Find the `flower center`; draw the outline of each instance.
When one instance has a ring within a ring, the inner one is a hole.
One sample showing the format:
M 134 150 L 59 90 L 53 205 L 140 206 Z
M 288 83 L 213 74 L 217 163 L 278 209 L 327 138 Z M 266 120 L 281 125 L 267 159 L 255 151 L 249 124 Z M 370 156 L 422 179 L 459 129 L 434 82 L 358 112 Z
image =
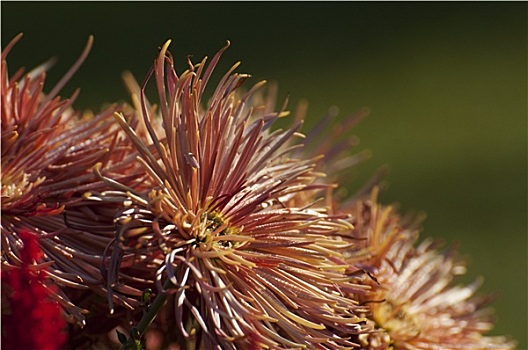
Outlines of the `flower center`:
M 216 211 L 205 211 L 200 218 L 201 222 L 196 234 L 196 238 L 194 246 L 197 247 L 208 250 L 215 246 L 219 248 L 234 248 L 238 247 L 240 242 L 233 240 L 234 236 L 238 235 L 239 231 L 235 228 L 229 225 L 222 215 Z
M 388 331 L 393 339 L 403 340 L 415 337 L 420 333 L 420 326 L 413 314 L 408 312 L 407 309 L 406 303 L 398 305 L 390 300 L 387 300 L 379 304 L 373 311 L 375 321 L 380 327 Z

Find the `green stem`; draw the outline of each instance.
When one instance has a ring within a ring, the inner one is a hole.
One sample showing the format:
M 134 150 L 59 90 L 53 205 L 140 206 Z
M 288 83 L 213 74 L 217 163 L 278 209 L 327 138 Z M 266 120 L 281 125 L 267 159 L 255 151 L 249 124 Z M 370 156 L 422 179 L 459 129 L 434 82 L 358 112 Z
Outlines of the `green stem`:
M 120 347 L 120 350 L 134 350 L 138 349 L 138 342 L 145 333 L 148 328 L 152 323 L 158 314 L 161 308 L 167 300 L 169 293 L 165 292 L 159 292 L 156 296 L 153 302 L 149 305 L 147 310 L 144 314 L 142 318 L 137 325 L 131 329 L 131 335 L 127 342 Z M 165 290 L 169 289 L 174 286 L 168 278 L 163 287 Z

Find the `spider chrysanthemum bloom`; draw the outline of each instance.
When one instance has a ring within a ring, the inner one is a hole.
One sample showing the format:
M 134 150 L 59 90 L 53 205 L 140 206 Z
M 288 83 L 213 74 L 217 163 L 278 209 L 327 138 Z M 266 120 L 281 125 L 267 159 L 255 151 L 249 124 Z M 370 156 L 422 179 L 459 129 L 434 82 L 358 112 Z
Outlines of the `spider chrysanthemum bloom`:
M 369 295 L 357 297 L 364 303 L 371 307 L 371 319 L 375 325 L 376 330 L 368 335 L 360 335 L 364 348 L 373 350 L 390 349 L 420 350 L 429 349 L 511 349 L 515 347 L 515 343 L 503 337 L 495 337 L 483 335 L 493 328 L 492 311 L 488 306 L 492 299 L 490 296 L 480 296 L 474 295 L 481 283 L 480 279 L 469 285 L 453 285 L 456 276 L 464 274 L 466 269 L 463 261 L 457 257 L 455 248 L 439 251 L 438 244 L 430 240 L 425 240 L 417 245 L 418 235 L 418 221 L 400 218 L 390 206 L 383 206 L 376 203 L 376 190 L 371 199 L 355 202 L 351 211 L 356 232 L 365 238 L 363 249 L 354 251 L 350 258 L 354 265 L 368 270 L 376 278 L 371 280 L 372 291 Z
M 236 349 L 249 346 L 267 348 L 348 348 L 355 345 L 347 338 L 363 331 L 363 319 L 356 315 L 367 310 L 343 295 L 363 292 L 364 287 L 355 284 L 355 277 L 345 275 L 346 268 L 340 252 L 351 244 L 339 238 L 339 234 L 352 228 L 349 223 L 311 202 L 288 206 L 290 199 L 312 189 L 315 180 L 319 175 L 313 171 L 314 160 L 296 159 L 290 156 L 292 147 L 287 144 L 297 134 L 297 128 L 271 131 L 270 126 L 284 112 L 268 112 L 265 107 L 247 105 L 250 96 L 263 84 L 258 84 L 243 96 L 237 95 L 237 89 L 249 76 L 232 73 L 236 65 L 220 81 L 206 109 L 201 108 L 203 93 L 213 69 L 225 48 L 218 53 L 206 69 L 205 60 L 178 76 L 174 70 L 167 42 L 160 51 L 153 68 L 158 90 L 163 131 L 155 130 L 144 95 L 141 95 L 141 108 L 152 145 L 140 137 L 119 114 L 115 116 L 134 144 L 139 154 L 138 160 L 149 173 L 151 189 L 145 192 L 115 183 L 115 193 L 99 197 L 102 201 L 126 198 L 124 209 L 116 221 L 119 247 L 113 251 L 132 252 L 160 265 L 156 275 L 159 293 L 171 292 L 175 328 L 168 331 L 177 333 L 184 343 L 192 340 L 208 348 Z M 103 167 L 101 177 L 110 183 Z M 119 254 L 113 254 L 113 260 L 119 260 Z
M 94 289 L 104 296 L 106 292 L 100 270 L 103 263 L 105 249 L 114 238 L 112 221 L 115 211 L 108 215 L 108 230 L 103 234 L 88 233 L 81 229 L 87 224 L 92 227 L 104 218 L 82 203 L 87 191 L 103 190 L 106 185 L 92 173 L 92 168 L 97 163 L 101 163 L 119 175 L 120 180 L 127 182 L 134 173 L 126 171 L 130 169 L 126 158 L 132 149 L 123 142 L 123 135 L 119 136 L 120 128 L 116 125 L 112 116 L 115 111 L 120 110 L 118 106 L 112 106 L 95 116 L 88 114 L 82 115 L 71 106 L 79 90 L 69 99 L 61 99 L 58 93 L 83 62 L 89 52 L 92 42 L 91 37 L 81 56 L 64 77 L 48 94 L 44 92 L 45 75 L 48 65 L 44 65 L 26 74 L 21 69 L 10 77 L 7 68 L 7 55 L 21 36 L 17 36 L 2 52 L 1 73 L 1 101 L 2 185 L 1 189 L 2 203 L 1 239 L 2 243 L 2 270 L 20 268 L 22 261 L 20 256 L 23 245 L 19 234 L 25 230 L 38 234 L 38 243 L 43 253 L 42 263 L 47 266 L 45 284 L 55 284 L 62 287 L 51 294 L 65 307 L 69 321 L 84 322 L 83 310 L 71 303 L 63 287 L 71 287 L 83 290 Z
M 64 209 L 56 203 L 49 203 L 45 201 L 42 188 L 46 177 L 42 174 L 61 154 L 59 150 L 62 140 L 61 133 L 65 131 L 65 123 L 73 117 L 71 107 L 72 99 L 62 101 L 58 98 L 54 98 L 58 91 L 46 96 L 42 90 L 44 85 L 46 65 L 35 70 L 24 76 L 21 69 L 11 77 L 8 76 L 6 58 L 11 48 L 18 40 L 20 36 L 12 41 L 2 53 L 1 59 L 2 125 L 2 214 L 13 216 L 19 215 L 28 216 L 43 214 L 56 214 Z

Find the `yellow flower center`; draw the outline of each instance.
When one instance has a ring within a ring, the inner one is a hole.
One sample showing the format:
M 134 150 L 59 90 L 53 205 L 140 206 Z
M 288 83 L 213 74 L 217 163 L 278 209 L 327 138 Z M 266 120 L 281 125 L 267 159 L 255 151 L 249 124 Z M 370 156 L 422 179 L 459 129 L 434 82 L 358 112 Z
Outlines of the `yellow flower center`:
M 375 322 L 382 328 L 389 332 L 389 333 L 394 340 L 404 340 L 415 337 L 420 333 L 420 324 L 413 313 L 408 312 L 408 307 L 405 303 L 397 305 L 390 300 L 386 300 L 375 307 L 373 311 Z

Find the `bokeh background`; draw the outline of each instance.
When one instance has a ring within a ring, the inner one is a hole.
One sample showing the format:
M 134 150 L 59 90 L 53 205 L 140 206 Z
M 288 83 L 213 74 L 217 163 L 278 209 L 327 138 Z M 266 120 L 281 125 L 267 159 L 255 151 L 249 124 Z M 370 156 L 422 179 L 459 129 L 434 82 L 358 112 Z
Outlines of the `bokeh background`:
M 11 71 L 21 66 L 31 68 L 55 55 L 59 60 L 49 75 L 49 89 L 78 57 L 90 33 L 95 36 L 95 44 L 89 58 L 64 92 L 66 96 L 79 86 L 83 89 L 75 107 L 97 110 L 106 102 L 129 99 L 119 74 L 127 68 L 142 81 L 160 45 L 172 37 L 171 49 L 182 71 L 188 54 L 197 62 L 207 55 L 211 57 L 229 39 L 232 43 L 217 71 L 217 78 L 236 61 L 243 61 L 238 71 L 253 74 L 253 83 L 263 79 L 279 83 L 280 97 L 290 95 L 292 109 L 301 98 L 310 101 L 306 128 L 314 124 L 332 106 L 339 106 L 341 120 L 359 108 L 368 107 L 372 112 L 353 132 L 362 139 L 358 150 L 369 149 L 373 156 L 352 174 L 348 186 L 354 191 L 381 166 L 388 165 L 390 170 L 385 179 L 388 186 L 380 198 L 383 203 L 398 203 L 401 211 L 418 210 L 427 213 L 423 235 L 443 238 L 447 244 L 459 241 L 461 254 L 470 258 L 468 281 L 480 276 L 486 277 L 481 292 L 500 292 L 501 298 L 494 304 L 498 322 L 492 334 L 509 334 L 519 341 L 519 350 L 527 348 L 527 2 L 481 2 L 457 3 L 341 2 L 325 3 L 237 2 L 225 3 L 189 2 L 1 2 L 1 30 L 2 48 L 17 34 L 23 32 L 25 36 L 8 57 Z

